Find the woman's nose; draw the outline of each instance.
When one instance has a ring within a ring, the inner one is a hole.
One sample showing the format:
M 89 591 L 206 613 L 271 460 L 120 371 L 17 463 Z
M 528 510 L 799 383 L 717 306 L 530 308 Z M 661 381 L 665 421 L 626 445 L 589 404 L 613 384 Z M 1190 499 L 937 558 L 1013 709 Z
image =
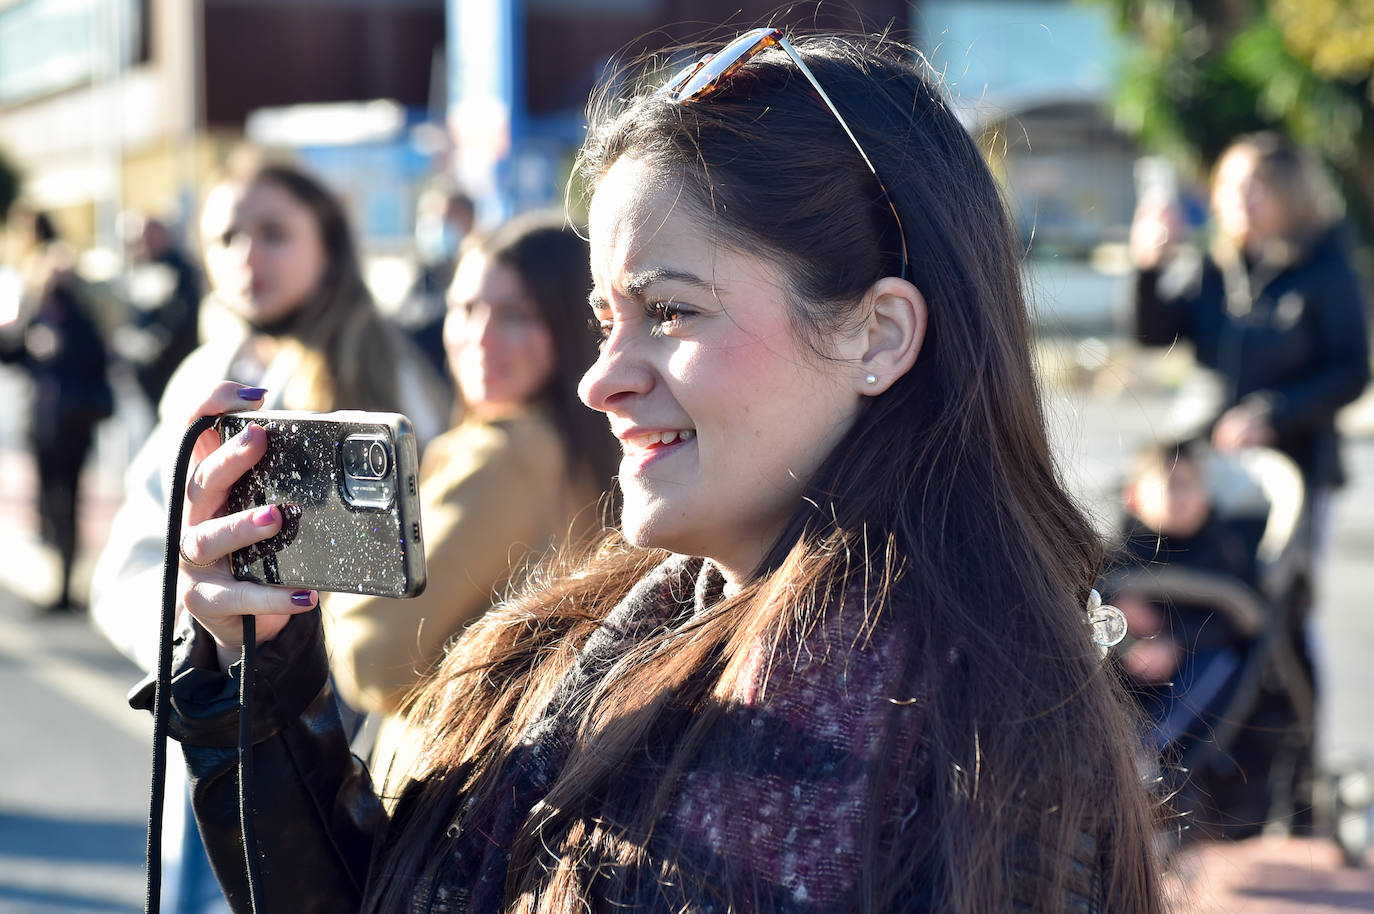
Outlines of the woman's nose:
M 231 241 L 230 247 L 236 262 L 251 270 L 255 270 L 261 267 L 263 254 L 263 245 L 254 242 L 246 233 L 242 233 Z
M 490 348 L 498 343 L 503 332 L 502 322 L 490 311 L 476 312 L 471 316 L 470 338 L 483 348 Z
M 613 330 L 610 337 L 604 343 L 597 359 L 580 380 L 578 389 L 579 397 L 586 406 L 599 411 L 610 412 L 628 399 L 647 393 L 653 387 L 654 374 L 650 365 L 637 354 L 634 341 L 627 339 L 621 330 Z
M 446 344 L 450 346 L 486 346 L 493 336 L 496 321 L 492 320 L 489 311 L 479 305 L 475 306 L 451 305 L 444 326 Z

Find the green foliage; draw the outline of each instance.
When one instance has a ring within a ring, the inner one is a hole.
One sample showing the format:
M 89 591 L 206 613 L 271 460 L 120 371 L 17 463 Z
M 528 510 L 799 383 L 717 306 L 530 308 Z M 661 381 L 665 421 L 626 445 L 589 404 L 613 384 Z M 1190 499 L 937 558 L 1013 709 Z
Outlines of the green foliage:
M 1084 0 L 1108 9 L 1122 33 L 1134 41 L 1133 49 L 1123 63 L 1113 104 L 1118 123 L 1149 149 L 1168 156 L 1186 172 L 1200 178 L 1233 136 L 1261 129 L 1277 129 L 1318 150 L 1340 178 L 1355 225 L 1368 238 L 1374 238 L 1374 42 L 1374 0 Z
M 1271 14 L 1280 25 L 1288 45 L 1319 74 L 1330 79 L 1363 84 L 1370 99 L 1374 102 L 1374 82 L 1370 78 L 1374 71 L 1374 0 L 1271 0 L 1269 6 Z
M 1317 74 L 1290 50 L 1276 21 L 1261 13 L 1219 45 L 1216 39 L 1222 24 L 1204 22 L 1185 4 L 1118 2 L 1118 14 L 1130 14 L 1132 8 L 1141 18 L 1131 31 L 1141 39 L 1124 64 L 1113 106 L 1119 123 L 1149 146 L 1194 169 L 1207 167 L 1235 135 L 1262 129 L 1280 129 L 1320 149 L 1333 162 L 1347 164 L 1354 156 L 1364 113 L 1356 93 Z
M 1274 20 L 1264 16 L 1233 39 L 1220 55 L 1226 76 L 1252 90 L 1255 95 L 1255 114 L 1271 126 L 1284 127 L 1294 138 L 1319 150 L 1333 163 L 1350 164 L 1356 154 L 1357 140 L 1365 114 L 1358 94 L 1351 91 L 1348 85 L 1330 80 L 1316 73 L 1290 51 L 1284 34 Z

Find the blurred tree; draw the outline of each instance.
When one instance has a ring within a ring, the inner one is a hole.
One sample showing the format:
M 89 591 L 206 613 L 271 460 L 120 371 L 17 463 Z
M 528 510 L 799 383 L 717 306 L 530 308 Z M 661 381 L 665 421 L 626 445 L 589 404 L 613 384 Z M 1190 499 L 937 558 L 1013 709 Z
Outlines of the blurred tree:
M 1261 129 L 1280 129 L 1319 150 L 1339 178 L 1352 220 L 1363 244 L 1374 242 L 1374 39 L 1374 0 L 1091 0 L 1112 10 L 1118 28 L 1135 39 L 1135 51 L 1125 60 L 1113 106 L 1119 123 L 1147 146 L 1172 158 L 1187 173 L 1200 178 L 1234 135 Z
M 2 228 L 10 207 L 17 198 L 20 190 L 21 182 L 21 177 L 18 170 L 0 149 L 0 226 Z

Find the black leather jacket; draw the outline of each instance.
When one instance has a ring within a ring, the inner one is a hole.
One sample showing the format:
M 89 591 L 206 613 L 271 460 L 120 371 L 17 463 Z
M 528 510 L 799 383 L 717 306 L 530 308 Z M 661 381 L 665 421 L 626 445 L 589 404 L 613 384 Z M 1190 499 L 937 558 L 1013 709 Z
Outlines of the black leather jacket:
M 260 894 L 270 912 L 342 912 L 359 910 L 374 839 L 387 820 L 364 765 L 352 755 L 328 673 L 328 661 L 318 609 L 294 618 L 277 637 L 259 647 L 254 682 L 254 801 L 262 883 Z M 176 636 L 169 734 L 182 743 L 189 774 L 193 805 L 211 864 L 234 912 L 251 911 L 238 803 L 237 740 L 238 714 L 238 664 L 227 674 L 218 671 L 212 640 L 202 630 L 183 627 Z M 152 709 L 154 684 L 148 680 L 130 698 L 135 707 Z
M 328 674 L 328 662 L 318 609 L 293 618 L 281 633 L 259 649 L 254 696 L 254 800 L 262 885 L 259 893 L 267 912 L 347 912 L 359 909 L 374 848 L 388 821 L 363 764 L 351 754 Z M 218 671 L 212 639 L 194 623 L 183 627 L 176 638 L 169 733 L 182 743 L 189 772 L 194 809 L 211 863 L 233 911 L 247 913 L 250 905 L 238 808 L 237 743 L 238 664 L 228 674 Z M 1064 914 L 1099 914 L 1102 891 L 1098 841 L 1085 833 L 1066 868 L 1067 894 Z M 1038 867 L 1015 873 L 1014 912 L 1031 912 Z M 467 909 L 445 901 L 467 896 L 463 886 L 442 885 L 421 908 L 433 914 Z M 919 880 L 905 900 L 910 914 L 938 910 L 926 880 Z M 135 708 L 152 708 L 153 684 L 146 682 L 130 698 Z M 1024 840 L 1024 860 L 1041 862 L 1042 854 L 1033 837 Z

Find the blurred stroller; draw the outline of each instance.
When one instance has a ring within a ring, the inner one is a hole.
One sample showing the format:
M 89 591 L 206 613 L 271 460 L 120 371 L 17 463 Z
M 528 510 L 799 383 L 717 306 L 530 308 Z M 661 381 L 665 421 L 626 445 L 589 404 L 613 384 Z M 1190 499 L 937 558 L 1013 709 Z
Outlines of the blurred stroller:
M 1311 537 L 1302 476 L 1290 459 L 1274 450 L 1254 449 L 1224 456 L 1193 444 L 1150 447 L 1140 455 L 1124 488 L 1123 546 L 1099 589 L 1127 614 L 1130 635 L 1117 649 L 1117 660 L 1150 725 L 1146 743 L 1157 755 L 1160 783 L 1179 819 L 1171 837 L 1176 845 L 1204 838 L 1240 839 L 1271 828 L 1334 837 L 1348 865 L 1362 864 L 1369 846 L 1370 777 L 1358 769 L 1318 776 L 1315 758 L 1315 680 L 1303 626 L 1311 595 Z

